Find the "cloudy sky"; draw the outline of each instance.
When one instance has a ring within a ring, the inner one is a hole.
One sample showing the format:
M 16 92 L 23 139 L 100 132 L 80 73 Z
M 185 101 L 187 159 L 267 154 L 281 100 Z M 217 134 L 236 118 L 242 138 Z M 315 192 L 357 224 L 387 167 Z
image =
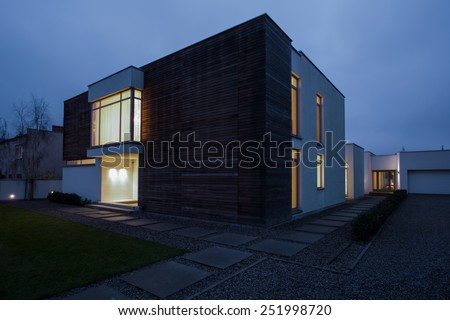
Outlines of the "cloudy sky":
M 193 43 L 264 13 L 268 13 L 293 40 L 293 45 L 306 53 L 328 77 L 346 96 L 346 138 L 377 154 L 393 153 L 402 149 L 411 150 L 450 148 L 450 18 L 450 0 L 307 0 L 284 1 L 280 0 L 216 0 L 76 1 L 28 1 L 16 0 L 3 2 L 0 11 L 0 116 L 8 120 L 12 131 L 12 105 L 32 94 L 46 98 L 51 106 L 51 116 L 54 124 L 62 125 L 63 101 L 86 90 L 87 85 L 130 65 L 141 66 Z

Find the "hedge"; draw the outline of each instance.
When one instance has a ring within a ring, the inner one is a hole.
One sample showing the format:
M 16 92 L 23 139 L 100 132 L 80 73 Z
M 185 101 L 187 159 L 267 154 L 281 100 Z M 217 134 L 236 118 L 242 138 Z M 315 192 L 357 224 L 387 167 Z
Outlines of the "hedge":
M 89 202 L 88 200 L 84 199 L 78 195 L 74 193 L 66 193 L 56 192 L 52 192 L 48 194 L 47 199 L 52 202 L 54 202 L 73 205 L 77 205 L 81 206 L 84 205 Z
M 406 198 L 407 194 L 407 190 L 397 190 L 391 195 L 390 195 L 375 206 L 359 216 L 354 222 L 352 228 L 352 235 L 354 240 L 358 241 L 362 241 L 366 242 L 372 239 L 377 232 L 387 219 L 394 211 L 398 205 L 402 200 Z

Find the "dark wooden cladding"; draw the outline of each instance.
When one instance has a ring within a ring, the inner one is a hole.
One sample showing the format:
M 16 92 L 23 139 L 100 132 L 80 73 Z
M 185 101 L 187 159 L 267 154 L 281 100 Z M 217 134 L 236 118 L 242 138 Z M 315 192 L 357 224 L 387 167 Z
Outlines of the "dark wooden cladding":
M 86 92 L 64 102 L 64 132 L 63 155 L 63 159 L 66 161 L 73 160 L 86 159 L 86 152 L 90 145 L 90 122 L 91 117 L 89 104 L 88 101 L 88 93 Z
M 142 114 L 142 141 L 156 141 L 155 154 L 161 153 L 159 142 L 171 139 L 172 135 L 178 132 L 184 137 L 194 131 L 198 141 L 214 140 L 225 144 L 231 141 L 261 140 L 266 131 L 273 131 L 277 140 L 290 140 L 290 41 L 272 20 L 264 15 L 147 65 L 142 67 L 145 77 Z M 268 224 L 288 219 L 290 212 L 290 171 L 276 168 L 273 174 L 262 165 L 252 169 L 230 168 L 208 169 L 178 168 L 172 164 L 164 169 L 145 168 L 139 172 L 139 202 L 146 211 L 240 222 Z M 273 191 L 286 193 L 277 196 Z

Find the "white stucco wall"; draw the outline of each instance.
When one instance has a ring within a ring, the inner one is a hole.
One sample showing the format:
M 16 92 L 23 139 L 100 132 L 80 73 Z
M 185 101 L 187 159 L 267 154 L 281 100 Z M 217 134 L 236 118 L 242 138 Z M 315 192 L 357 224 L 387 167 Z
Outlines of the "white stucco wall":
M 364 192 L 365 194 L 369 194 L 372 190 L 372 158 L 373 154 L 369 151 L 365 151 L 364 154 Z
M 400 179 L 398 187 L 402 189 L 408 189 L 408 170 L 450 170 L 450 150 L 445 150 L 443 151 L 431 151 L 409 152 L 399 152 L 399 173 Z
M 0 180 L 0 201 L 7 200 L 24 199 L 25 197 L 26 180 L 15 180 L 4 179 Z M 15 195 L 13 199 L 10 198 L 11 195 Z
M 300 77 L 300 87 L 298 99 L 299 100 L 297 113 L 300 117 L 299 126 L 299 132 L 300 138 L 292 138 L 294 148 L 301 149 L 303 154 L 305 143 L 316 140 L 316 95 L 319 93 L 323 98 L 323 123 L 324 131 L 332 131 L 334 134 L 334 145 L 340 140 L 345 140 L 345 120 L 344 115 L 345 98 L 305 56 L 293 50 L 292 53 L 292 71 Z M 340 166 L 334 161 L 331 167 L 325 167 L 324 171 L 324 184 L 325 188 L 322 190 L 317 190 L 317 172 L 316 168 L 308 168 L 303 165 L 299 169 L 299 208 L 305 213 L 316 211 L 345 202 L 345 168 Z M 310 149 L 310 159 L 317 159 L 317 152 L 324 153 L 324 150 Z M 345 158 L 345 147 L 339 152 L 343 159 Z
M 92 201 L 101 201 L 101 169 L 100 162 L 101 161 L 97 160 L 97 165 L 91 165 L 69 166 L 63 168 L 63 184 L 62 188 L 64 193 L 75 193 L 83 197 Z
M 62 192 L 62 180 L 37 180 L 35 181 L 34 190 L 34 194 L 33 194 L 35 199 L 43 199 L 47 198 L 49 192 L 56 191 Z
M 348 193 L 348 199 L 357 199 L 363 197 L 365 192 L 365 182 L 364 178 L 365 174 L 364 167 L 364 149 L 357 145 L 353 144 L 347 144 L 345 148 L 346 154 L 346 160 L 348 167 L 348 175 L 347 179 Z

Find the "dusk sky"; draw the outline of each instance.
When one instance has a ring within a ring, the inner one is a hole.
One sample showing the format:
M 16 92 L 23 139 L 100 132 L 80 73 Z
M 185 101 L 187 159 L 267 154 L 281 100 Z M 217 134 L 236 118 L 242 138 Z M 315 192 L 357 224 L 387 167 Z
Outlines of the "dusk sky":
M 87 90 L 88 85 L 130 65 L 141 66 L 266 12 L 290 36 L 296 49 L 303 51 L 340 90 L 346 97 L 346 138 L 377 154 L 394 153 L 402 149 L 413 150 L 450 149 L 450 7 L 450 2 L 445 0 L 396 1 L 392 0 L 365 1 L 361 0 L 255 1 L 172 0 L 160 1 L 28 1 L 3 1 L 0 13 L 0 60 L 1 98 L 0 117 L 8 119 L 10 131 L 14 133 L 12 111 L 12 105 L 23 99 L 28 99 L 31 93 L 45 98 L 51 106 L 51 117 L 54 124 L 63 125 L 63 101 Z

